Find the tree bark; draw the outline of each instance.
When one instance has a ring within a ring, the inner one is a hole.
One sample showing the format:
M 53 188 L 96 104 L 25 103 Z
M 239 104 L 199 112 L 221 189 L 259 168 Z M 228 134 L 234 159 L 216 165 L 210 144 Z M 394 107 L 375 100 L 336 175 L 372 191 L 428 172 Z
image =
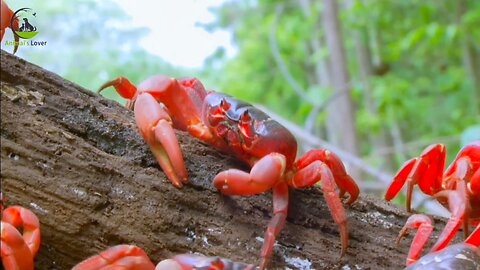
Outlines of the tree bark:
M 233 167 L 246 169 L 242 164 L 182 132 L 178 134 L 190 176 L 190 183 L 181 189 L 174 188 L 167 180 L 136 130 L 132 113 L 115 102 L 107 100 L 58 76 L 2 51 L 1 56 L 1 172 L 2 188 L 7 205 L 18 204 L 33 210 L 41 221 L 42 245 L 36 259 L 36 269 L 68 269 L 85 258 L 116 244 L 135 244 L 146 250 L 154 262 L 179 253 L 196 252 L 211 256 L 216 255 L 235 260 L 254 263 L 258 262 L 260 241 L 272 212 L 270 193 L 248 197 L 229 197 L 220 195 L 211 185 L 210 181 L 219 171 Z M 355 204 L 346 209 L 350 231 L 350 245 L 345 256 L 339 259 L 340 243 L 338 227 L 333 221 L 319 187 L 303 190 L 292 190 L 289 216 L 285 228 L 280 235 L 272 259 L 271 269 L 338 269 L 347 266 L 351 269 L 402 269 L 410 241 L 405 241 L 396 247 L 393 240 L 408 216 L 405 212 L 383 201 L 362 196 Z M 445 224 L 437 221 L 437 231 Z
M 341 148 L 359 157 L 357 133 L 355 125 L 355 108 L 350 94 L 349 77 L 342 36 L 340 25 L 338 18 L 338 9 L 336 0 L 324 0 L 323 11 L 322 15 L 325 31 L 325 36 L 330 55 L 330 69 L 331 82 L 334 89 L 335 93 L 339 95 L 335 100 L 332 100 L 327 108 L 328 115 L 327 120 L 327 131 L 329 134 L 329 141 L 333 142 Z M 353 175 L 358 176 L 361 174 L 357 171 Z

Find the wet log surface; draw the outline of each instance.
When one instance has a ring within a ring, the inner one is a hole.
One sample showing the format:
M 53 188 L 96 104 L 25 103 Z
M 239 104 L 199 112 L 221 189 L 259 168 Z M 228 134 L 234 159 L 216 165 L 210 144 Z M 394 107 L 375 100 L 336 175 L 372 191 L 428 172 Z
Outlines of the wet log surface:
M 227 168 L 243 168 L 237 160 L 221 153 L 182 132 L 177 133 L 183 150 L 191 182 L 181 189 L 174 188 L 166 178 L 136 130 L 133 114 L 114 101 L 107 100 L 52 73 L 2 51 L 1 57 L 1 178 L 7 206 L 15 203 L 29 208 L 37 214 L 41 222 L 42 246 L 36 258 L 36 269 L 67 269 L 83 259 L 113 245 L 125 243 L 141 246 L 155 262 L 179 253 L 196 252 L 211 256 L 217 255 L 239 261 L 257 263 L 265 228 L 271 216 L 271 193 L 248 197 L 229 197 L 220 195 L 210 184 L 215 174 Z M 291 190 L 291 201 L 287 223 L 278 239 L 270 269 L 399 269 L 403 268 L 411 236 L 397 247 L 393 241 L 407 218 L 408 213 L 379 199 L 363 196 L 353 205 L 347 208 L 350 238 L 350 245 L 345 256 L 340 258 L 340 241 L 338 228 L 333 221 L 320 190 L 316 187 L 303 190 Z M 436 236 L 444 224 L 440 219 L 436 221 Z

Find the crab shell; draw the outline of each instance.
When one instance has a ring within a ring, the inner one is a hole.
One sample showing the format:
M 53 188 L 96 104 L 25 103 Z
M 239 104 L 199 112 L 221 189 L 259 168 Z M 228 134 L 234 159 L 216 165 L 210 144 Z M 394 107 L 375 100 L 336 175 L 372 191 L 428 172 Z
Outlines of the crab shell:
M 266 114 L 254 106 L 225 94 L 216 92 L 209 92 L 205 98 L 202 110 L 203 121 L 210 129 L 215 136 L 225 143 L 225 151 L 231 152 L 238 157 L 252 166 L 260 158 L 274 152 L 282 154 L 286 157 L 286 167 L 290 169 L 294 162 L 297 152 L 297 143 L 295 138 L 288 130 L 272 119 Z
M 458 269 L 467 270 L 476 270 L 480 269 L 480 249 L 472 245 L 464 243 L 460 243 L 448 247 L 440 251 L 434 253 L 428 254 L 424 256 L 415 263 L 404 269 L 407 270 L 460 270 Z

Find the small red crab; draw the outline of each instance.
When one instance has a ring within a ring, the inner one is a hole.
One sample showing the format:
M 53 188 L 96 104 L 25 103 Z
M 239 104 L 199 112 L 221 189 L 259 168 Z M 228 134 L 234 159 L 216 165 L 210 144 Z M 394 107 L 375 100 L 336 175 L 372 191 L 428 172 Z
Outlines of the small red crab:
M 193 136 L 212 145 L 222 151 L 233 154 L 251 166 L 251 173 L 233 169 L 219 173 L 213 180 L 214 185 L 222 194 L 235 195 L 255 195 L 273 189 L 273 216 L 266 231 L 262 248 L 260 269 L 265 269 L 272 253 L 275 239 L 285 224 L 288 206 L 288 187 L 302 188 L 311 186 L 321 180 L 325 198 L 335 221 L 340 227 L 343 256 L 348 245 L 348 232 L 345 212 L 334 184 L 338 186 L 341 198 L 347 191 L 350 195 L 349 204 L 354 202 L 358 196 L 359 190 L 355 182 L 347 173 L 341 160 L 332 152 L 322 149 L 311 150 L 296 162 L 295 158 L 297 153 L 297 142 L 290 132 L 263 112 L 249 104 L 224 94 L 212 91 L 207 92 L 199 80 L 192 78 L 178 80 L 164 76 L 155 76 L 135 87 L 127 78 L 120 77 L 108 82 L 101 87 L 100 91 L 112 85 L 121 96 L 129 100 L 127 107 L 134 108 L 135 118 L 139 129 L 168 178 L 176 188 L 187 182 L 188 177 L 180 147 L 173 128 L 189 132 Z
M 34 270 L 34 258 L 40 246 L 40 236 L 39 221 L 37 217 L 32 211 L 20 206 L 11 206 L 3 210 L 3 198 L 0 192 L 0 210 L 2 210 L 1 219 L 1 244 L 0 248 L 2 261 L 3 266 L 5 270 L 12 270 L 16 269 L 27 270 Z
M 444 206 L 450 210 L 451 216 L 445 228 L 432 248 L 432 252 L 437 251 L 445 247 L 454 236 L 463 222 L 465 234 L 468 234 L 468 228 L 469 224 L 476 224 L 480 223 L 480 141 L 475 141 L 463 147 L 452 163 L 444 173 L 446 154 L 444 145 L 440 144 L 431 145 L 424 150 L 420 157 L 414 158 L 406 162 L 396 175 L 392 183 L 386 192 L 385 199 L 390 200 L 396 196 L 406 182 L 408 183 L 407 196 L 407 211 L 411 212 L 411 205 L 412 191 L 415 184 L 417 184 L 423 192 L 434 197 Z M 419 240 L 414 239 L 411 247 L 421 250 L 424 244 L 420 244 Z
M 11 22 L 13 18 L 13 23 L 14 30 L 18 30 L 19 29 L 18 18 L 14 18 L 12 17 L 15 16 L 13 12 L 3 0 L 0 0 L 1 4 L 0 17 L 0 41 L 2 40 L 5 32 L 5 29 L 11 27 Z M 14 38 L 15 42 L 13 54 L 15 54 L 17 50 L 19 41 L 19 37 L 18 36 L 14 34 Z
M 141 248 L 131 245 L 117 245 L 106 250 L 97 255 L 91 257 L 74 266 L 72 270 L 89 270 L 118 269 L 133 270 L 137 269 L 148 270 L 230 270 L 255 270 L 254 266 L 242 263 L 234 262 L 227 259 L 216 257 L 209 257 L 193 254 L 187 254 L 177 255 L 172 259 L 168 259 L 160 262 L 156 267 L 150 260 L 147 254 Z
M 430 269 L 452 269 L 471 269 L 466 267 L 467 263 L 469 265 L 473 263 L 477 265 L 477 267 L 472 269 L 480 269 L 480 249 L 478 248 L 480 245 L 480 223 L 470 236 L 466 239 L 464 243 L 453 245 L 443 249 L 443 248 L 424 256 L 418 260 L 422 250 L 428 240 L 433 228 L 431 219 L 423 214 L 415 214 L 408 219 L 406 224 L 401 231 L 397 239 L 397 244 L 406 233 L 408 229 L 416 229 L 418 230 L 413 240 L 414 245 L 412 244 L 408 255 L 406 264 L 409 270 L 417 269 L 421 269 L 425 270 Z

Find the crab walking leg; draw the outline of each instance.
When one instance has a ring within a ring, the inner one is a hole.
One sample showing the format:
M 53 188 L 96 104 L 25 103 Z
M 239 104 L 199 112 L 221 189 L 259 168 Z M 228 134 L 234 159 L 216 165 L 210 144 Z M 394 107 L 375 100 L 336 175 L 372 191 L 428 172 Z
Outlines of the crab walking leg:
M 469 237 L 465 240 L 465 243 L 470 244 L 475 246 L 480 247 L 480 224 L 479 224 Z
M 2 221 L 8 223 L 17 228 L 22 228 L 23 234 L 23 238 L 25 242 L 30 250 L 33 256 L 35 256 L 40 246 L 40 226 L 38 218 L 33 212 L 23 207 L 19 206 L 10 206 L 3 211 L 2 217 Z
M 398 244 L 405 234 L 407 233 L 408 229 L 417 229 L 417 232 L 413 240 L 407 257 L 406 264 L 408 266 L 416 261 L 417 261 L 433 230 L 432 221 L 428 216 L 421 214 L 415 214 L 409 217 L 405 225 L 400 232 L 397 238 L 396 243 Z
M 451 213 L 451 216 L 446 225 L 444 229 L 440 235 L 437 241 L 431 249 L 430 252 L 434 252 L 443 249 L 451 240 L 455 235 L 464 220 L 466 212 L 467 206 L 467 197 L 465 188 L 465 184 L 457 183 L 457 190 L 445 190 L 435 194 L 435 197 L 440 198 L 444 198 L 448 200 L 449 209 Z
M 221 172 L 214 178 L 213 183 L 218 190 L 224 194 L 229 195 L 257 195 L 270 189 L 280 180 L 281 180 L 285 170 L 286 162 L 285 158 L 283 155 L 276 153 L 272 153 L 265 156 L 258 161 L 252 168 L 250 173 L 235 169 L 231 169 Z
M 288 185 L 282 182 L 276 185 L 273 189 L 273 216 L 268 225 L 264 237 L 264 242 L 262 247 L 261 256 L 260 269 L 266 269 L 271 257 L 276 239 L 279 234 L 283 228 L 285 224 L 288 211 L 288 191 Z
M 7 270 L 13 269 L 32 270 L 34 269 L 33 258 L 32 252 L 28 246 L 25 242 L 22 236 L 18 230 L 12 225 L 6 222 L 1 222 L 1 243 L 0 250 L 2 261 L 3 267 Z
M 293 177 L 291 181 L 292 186 L 297 187 L 307 187 L 321 181 L 321 187 L 323 191 L 326 203 L 329 208 L 335 223 L 339 226 L 340 230 L 341 244 L 342 242 L 341 256 L 344 255 L 348 246 L 348 230 L 346 214 L 339 197 L 335 190 L 335 182 L 334 177 L 329 166 L 322 162 L 317 160 L 298 171 Z
M 136 121 L 141 134 L 149 145 L 158 162 L 169 179 L 175 187 L 182 187 L 187 181 L 188 176 L 186 170 L 182 153 L 176 136 L 171 125 L 171 118 L 163 108 L 156 101 L 150 94 L 143 94 L 137 97 L 134 109 Z
M 134 98 L 137 93 L 137 89 L 135 85 L 130 82 L 127 78 L 123 77 L 119 77 L 107 82 L 101 86 L 97 92 L 99 93 L 105 89 L 112 86 L 115 88 L 119 95 L 126 99 L 130 100 Z
M 472 177 L 472 164 L 471 159 L 467 156 L 461 157 L 457 156 L 457 159 L 453 162 L 447 175 L 446 179 L 444 183 L 448 190 L 455 190 L 460 193 L 460 197 L 465 197 L 465 208 L 464 213 L 459 213 L 463 216 L 463 221 L 464 237 L 467 238 L 469 234 L 469 213 L 471 212 L 467 210 L 472 208 L 469 202 L 473 202 L 473 196 L 468 194 L 469 193 L 467 183 Z M 446 191 L 433 195 L 438 198 L 442 198 L 442 194 L 446 195 Z M 448 199 L 448 196 L 443 196 L 447 199 Z M 472 197 L 470 201 L 468 197 Z M 448 208 L 451 208 L 450 204 Z
M 301 169 L 316 161 L 320 161 L 326 164 L 329 168 L 340 191 L 339 197 L 342 198 L 345 193 L 348 193 L 350 197 L 346 204 L 351 204 L 358 198 L 359 192 L 359 188 L 351 177 L 351 176 L 347 174 L 346 170 L 341 160 L 337 155 L 332 152 L 328 150 L 322 149 L 315 149 L 307 152 L 295 163 L 295 167 Z M 301 185 L 302 187 L 309 186 L 313 184 L 318 181 L 318 179 L 311 184 L 305 185 Z M 308 180 L 313 179 L 307 177 Z
M 281 181 L 285 170 L 286 159 L 283 155 L 276 153 L 271 153 L 258 161 L 252 168 L 250 174 L 236 169 L 232 169 L 219 173 L 215 178 L 213 182 L 215 187 L 221 192 L 228 195 L 253 195 L 261 193 L 273 188 L 273 208 L 274 215 L 268 225 L 265 235 L 261 253 L 261 260 L 260 269 L 265 269 L 268 263 L 272 253 L 275 240 L 285 223 L 288 205 L 288 185 Z
M 131 245 L 117 245 L 106 250 L 81 262 L 72 268 L 72 270 L 96 270 L 119 269 L 131 269 L 154 270 L 155 266 L 150 260 L 148 256 L 141 248 Z
M 419 157 L 410 160 L 406 162 L 395 176 L 393 181 L 387 190 L 385 198 L 388 201 L 394 198 L 398 193 L 405 183 L 407 183 L 407 196 L 406 203 L 407 211 L 411 213 L 411 205 L 413 189 L 415 185 L 418 185 L 421 190 L 426 194 L 433 195 L 442 189 L 442 182 L 443 172 L 445 165 L 446 154 L 445 147 L 440 144 L 434 144 L 426 148 Z
M 388 188 L 385 195 L 385 200 L 389 201 L 396 197 L 396 196 L 400 191 L 406 183 L 412 169 L 416 163 L 418 158 L 414 158 L 407 161 L 403 164 L 401 168 L 396 174 L 392 182 Z

